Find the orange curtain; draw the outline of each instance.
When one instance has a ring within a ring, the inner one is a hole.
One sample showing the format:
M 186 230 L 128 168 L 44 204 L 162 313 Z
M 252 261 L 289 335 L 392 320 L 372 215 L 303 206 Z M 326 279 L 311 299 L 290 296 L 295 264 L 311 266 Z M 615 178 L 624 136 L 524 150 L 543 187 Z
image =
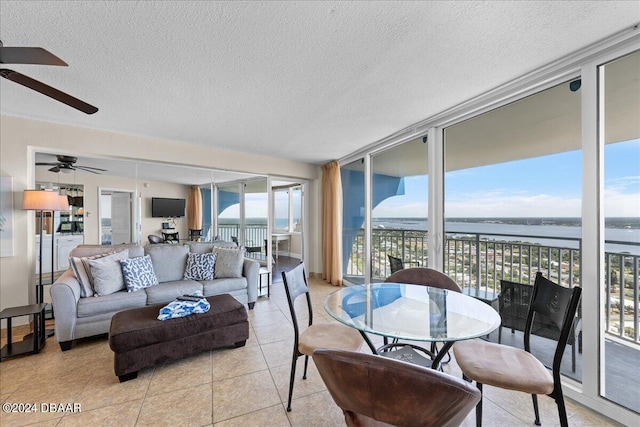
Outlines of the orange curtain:
M 188 229 L 193 230 L 202 230 L 202 197 L 201 192 L 199 186 L 190 186 L 190 189 L 188 199 L 187 209 Z
M 342 190 L 340 170 L 337 160 L 322 166 L 322 201 L 323 205 L 322 210 L 322 257 L 323 267 L 322 278 L 332 284 L 338 286 L 342 285 L 342 249 L 341 245 L 342 231 Z

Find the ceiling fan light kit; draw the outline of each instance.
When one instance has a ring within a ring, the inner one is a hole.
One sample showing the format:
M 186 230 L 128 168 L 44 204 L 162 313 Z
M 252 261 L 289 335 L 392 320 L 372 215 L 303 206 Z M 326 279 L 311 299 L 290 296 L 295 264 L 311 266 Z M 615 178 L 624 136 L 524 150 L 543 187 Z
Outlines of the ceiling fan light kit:
M 0 68 L 0 77 L 4 78 L 29 88 L 87 114 L 93 114 L 98 111 L 98 108 L 70 95 L 39 81 L 10 69 Z M 0 64 L 26 64 L 39 65 L 68 66 L 68 64 L 50 52 L 40 47 L 5 47 L 0 40 Z

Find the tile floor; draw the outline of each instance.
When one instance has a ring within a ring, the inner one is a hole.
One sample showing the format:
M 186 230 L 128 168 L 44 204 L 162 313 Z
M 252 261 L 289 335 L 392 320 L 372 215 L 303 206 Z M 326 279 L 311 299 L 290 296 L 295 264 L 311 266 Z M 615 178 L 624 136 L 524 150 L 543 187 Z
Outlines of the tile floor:
M 301 379 L 302 361 L 301 357 L 294 391 L 293 412 L 285 411 L 287 397 L 293 329 L 290 323 L 285 293 L 281 283 L 272 287 L 271 298 L 260 298 L 253 310 L 249 312 L 250 336 L 246 346 L 238 349 L 222 349 L 203 353 L 181 361 L 141 371 L 137 379 L 120 384 L 113 371 L 113 357 L 105 336 L 78 341 L 70 351 L 62 353 L 54 338 L 50 338 L 40 354 L 10 358 L 0 362 L 0 400 L 4 403 L 33 403 L 80 404 L 81 412 L 42 412 L 23 414 L 0 413 L 0 425 L 4 427 L 26 425 L 49 426 L 213 426 L 221 427 L 244 426 L 344 426 L 342 413 L 333 402 L 315 368 L 311 362 L 307 381 Z M 532 426 L 533 415 L 529 396 L 485 386 L 484 426 Z M 567 405 L 570 426 L 604 426 L 617 424 L 569 400 Z M 310 279 L 315 322 L 331 322 L 322 305 L 324 296 L 335 288 L 318 279 Z M 541 397 L 541 418 L 544 426 L 558 426 L 555 403 L 547 397 Z M 461 376 L 454 361 L 444 369 L 453 375 Z M 472 411 L 463 426 L 475 426 L 475 418 Z

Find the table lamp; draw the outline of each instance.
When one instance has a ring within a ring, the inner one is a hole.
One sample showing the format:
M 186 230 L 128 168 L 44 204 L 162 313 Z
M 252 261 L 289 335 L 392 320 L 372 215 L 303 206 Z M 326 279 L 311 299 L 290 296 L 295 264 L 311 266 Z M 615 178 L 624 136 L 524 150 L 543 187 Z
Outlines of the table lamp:
M 42 284 L 43 267 L 42 265 L 43 255 L 44 211 L 54 211 L 60 209 L 60 203 L 57 191 L 56 192 L 41 190 L 24 190 L 23 195 L 22 210 L 34 210 L 39 212 L 40 218 L 40 228 L 39 267 L 39 279 L 36 291 L 36 303 L 43 303 L 44 299 L 43 282 Z

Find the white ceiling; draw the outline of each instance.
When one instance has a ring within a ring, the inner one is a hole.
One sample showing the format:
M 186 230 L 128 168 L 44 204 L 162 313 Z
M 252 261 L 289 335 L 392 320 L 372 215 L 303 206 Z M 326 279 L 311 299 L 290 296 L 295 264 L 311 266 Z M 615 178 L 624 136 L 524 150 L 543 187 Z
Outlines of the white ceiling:
M 69 68 L 11 64 L 7 67 L 58 88 L 101 108 L 90 117 L 7 80 L 1 79 L 0 113 L 4 114 L 224 148 L 320 164 L 340 158 L 397 131 L 640 22 L 639 1 L 506 2 L 189 2 L 9 1 L 0 1 L 0 38 L 6 46 L 41 46 L 67 61 Z

